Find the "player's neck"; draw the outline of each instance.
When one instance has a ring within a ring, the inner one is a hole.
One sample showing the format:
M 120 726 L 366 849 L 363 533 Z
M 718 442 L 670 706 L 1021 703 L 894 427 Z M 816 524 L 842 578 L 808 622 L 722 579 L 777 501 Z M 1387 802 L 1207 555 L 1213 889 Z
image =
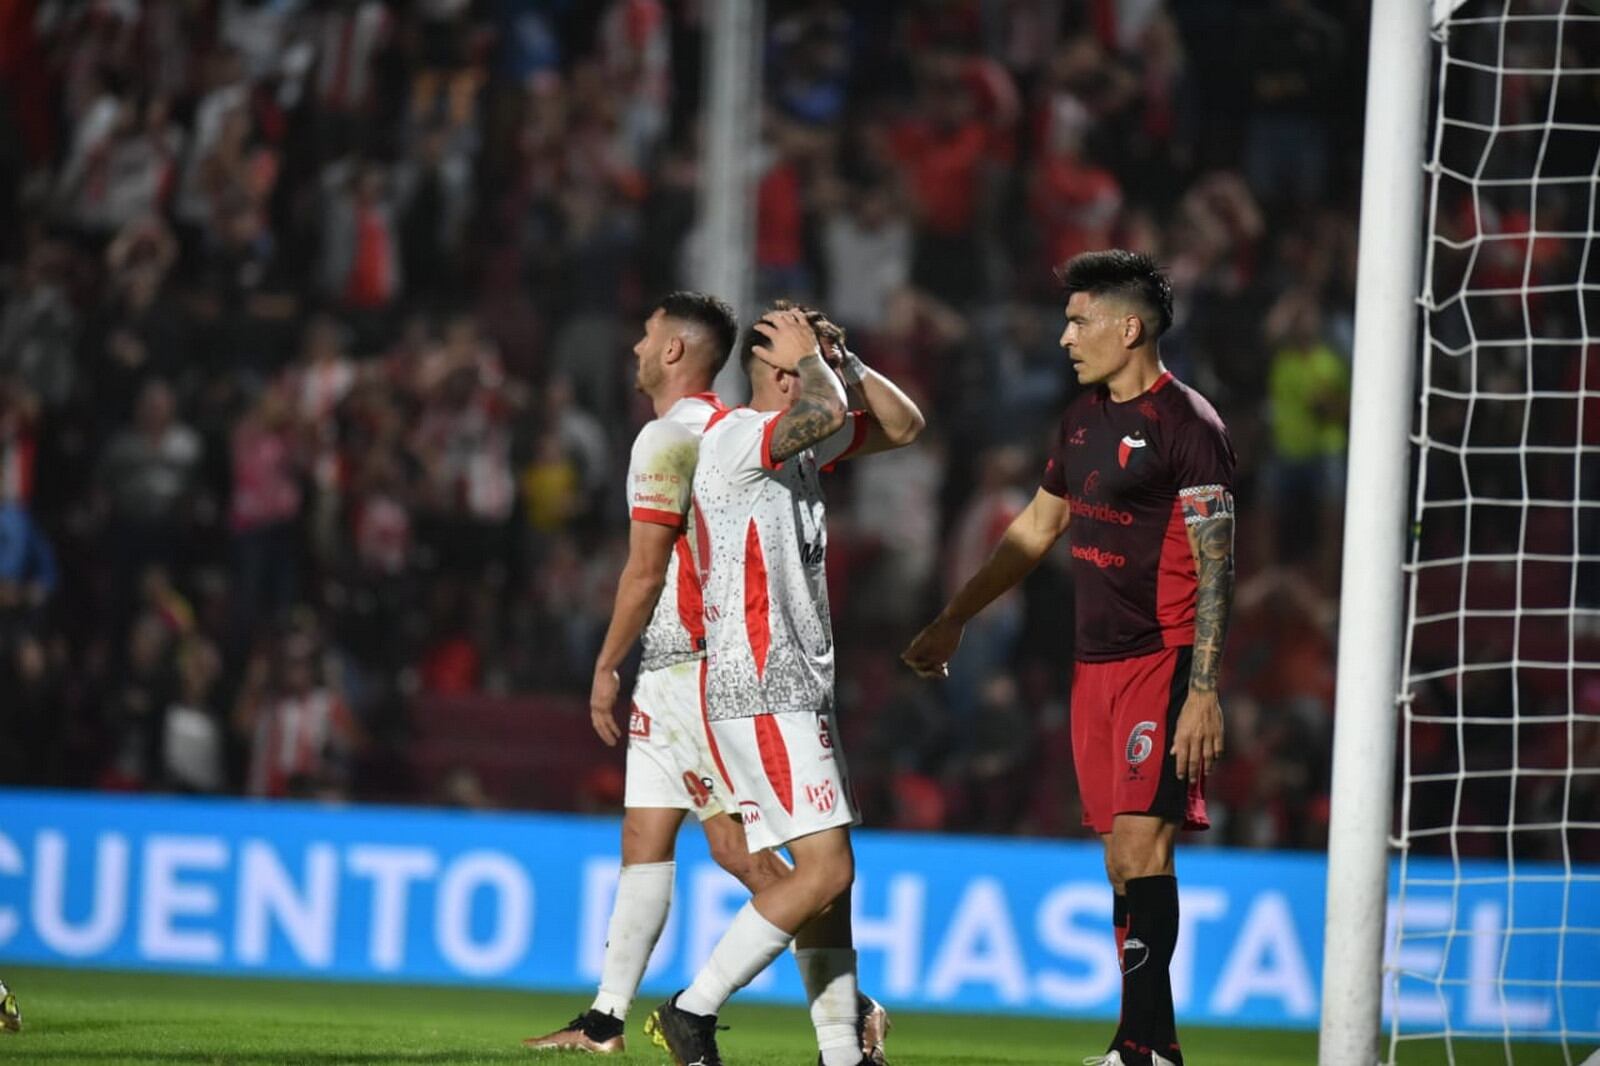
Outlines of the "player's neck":
M 653 408 L 657 417 L 663 416 L 682 399 L 712 391 L 709 383 L 696 381 L 692 382 L 673 382 L 663 383 L 662 388 L 651 397 Z
M 1105 384 L 1112 401 L 1120 403 L 1129 401 L 1149 390 L 1166 371 L 1158 355 L 1152 351 L 1148 358 L 1137 356 L 1117 373 L 1106 379 Z
M 756 411 L 760 412 L 783 411 L 789 406 L 789 396 L 775 388 L 763 387 L 753 388 L 747 406 Z

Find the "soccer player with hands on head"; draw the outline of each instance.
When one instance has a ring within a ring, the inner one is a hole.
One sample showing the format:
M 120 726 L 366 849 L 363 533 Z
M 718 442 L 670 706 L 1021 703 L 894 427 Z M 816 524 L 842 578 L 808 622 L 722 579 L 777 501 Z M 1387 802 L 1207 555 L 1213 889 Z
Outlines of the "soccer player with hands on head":
M 633 350 L 637 363 L 636 387 L 651 400 L 656 417 L 639 431 L 632 449 L 627 484 L 630 530 L 628 558 L 619 579 L 612 617 L 594 668 L 590 707 L 595 732 L 610 747 L 624 738 L 616 713 L 620 692 L 619 667 L 637 639 L 643 641 L 643 655 L 627 720 L 627 752 L 621 868 L 608 932 L 599 992 L 590 1007 L 557 1032 L 523 1041 L 531 1049 L 573 1050 L 604 1054 L 624 1051 L 624 1022 L 670 908 L 675 877 L 675 840 L 685 815 L 693 810 L 706 834 L 712 858 L 753 892 L 784 876 L 789 867 L 772 852 L 751 853 L 738 820 L 738 807 L 713 760 L 704 713 L 705 629 L 700 566 L 689 532 L 691 490 L 701 436 L 707 423 L 723 408 L 710 386 L 737 340 L 738 324 L 729 305 L 710 295 L 682 291 L 668 296 L 652 311 Z M 880 1048 L 885 1021 L 881 1008 L 865 999 L 857 1020 L 870 1046 Z
M 1169 974 L 1179 916 L 1174 850 L 1178 829 L 1206 829 L 1204 780 L 1223 750 L 1223 720 L 1216 686 L 1233 588 L 1233 450 L 1225 428 L 1209 402 L 1163 369 L 1157 342 L 1172 320 L 1171 284 L 1150 258 L 1120 250 L 1077 255 L 1058 272 L 1068 296 L 1062 344 L 1085 391 L 1069 404 L 1036 495 L 1006 531 L 990 558 L 902 654 L 905 662 L 925 677 L 946 677 L 967 620 L 1022 580 L 1068 531 L 1076 606 L 1076 659 L 1071 687 L 1071 730 L 1085 821 L 1103 840 L 1123 981 L 1121 1022 L 1100 1066 L 1181 1066 Z
M 794 943 L 819 1041 L 821 1066 L 859 1066 L 883 1062 L 881 1050 L 863 1048 L 850 914 L 854 861 L 849 829 L 859 821 L 834 714 L 834 648 L 825 577 L 827 535 L 820 474 L 844 459 L 909 445 L 924 428 L 919 409 L 892 382 L 866 367 L 844 347 L 844 334 L 817 312 L 782 304 L 756 323 L 740 352 L 752 389 L 751 405 L 715 415 L 703 436 L 694 480 L 693 505 L 707 621 L 707 707 L 714 760 L 738 802 L 750 851 L 765 854 L 786 846 L 795 866 L 742 907 L 692 984 L 656 1009 L 646 1028 L 679 1066 L 720 1066 L 715 1018 L 725 1002 Z M 865 410 L 849 410 L 847 388 L 855 393 Z

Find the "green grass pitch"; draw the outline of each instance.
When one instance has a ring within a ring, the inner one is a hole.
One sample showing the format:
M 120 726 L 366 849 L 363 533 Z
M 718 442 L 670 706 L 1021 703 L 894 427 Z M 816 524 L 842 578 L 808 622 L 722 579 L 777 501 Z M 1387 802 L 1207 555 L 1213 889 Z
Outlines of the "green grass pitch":
M 0 1064 L 229 1066 L 383 1064 L 573 1063 L 587 1056 L 526 1051 L 519 1040 L 560 1026 L 588 1002 L 584 995 L 529 994 L 501 989 L 443 988 L 215 978 L 5 966 L 0 973 L 20 999 L 24 1031 L 0 1036 Z M 1110 1032 L 1106 1022 L 897 1013 L 888 1049 L 893 1066 L 981 1066 L 985 1064 L 1073 1064 L 1104 1047 Z M 808 1019 L 800 1008 L 741 1004 L 737 1000 L 725 1010 L 721 1048 L 730 1066 L 809 1066 L 817 1060 Z M 1302 1066 L 1316 1062 L 1313 1033 L 1190 1028 L 1182 1033 L 1189 1066 Z M 654 997 L 644 997 L 629 1020 L 630 1053 L 610 1061 L 658 1066 L 668 1061 L 642 1035 L 642 1022 Z M 1499 1044 L 1480 1044 L 1455 1054 L 1461 1066 L 1507 1062 Z M 1566 1062 L 1557 1047 L 1524 1047 L 1516 1050 L 1516 1066 Z M 1402 1063 L 1445 1063 L 1443 1048 L 1416 1045 Z

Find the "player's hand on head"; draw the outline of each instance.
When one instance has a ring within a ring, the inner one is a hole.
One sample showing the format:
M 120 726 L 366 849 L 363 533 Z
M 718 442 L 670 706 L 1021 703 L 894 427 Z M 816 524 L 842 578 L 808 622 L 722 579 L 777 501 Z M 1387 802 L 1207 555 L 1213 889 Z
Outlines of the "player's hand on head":
M 754 347 L 755 354 L 764 361 L 786 371 L 794 371 L 800 362 L 809 355 L 821 354 L 815 332 L 801 312 L 790 310 L 770 312 L 754 324 L 755 330 L 763 336 L 768 343 Z
M 901 655 L 901 659 L 920 676 L 934 678 L 948 677 L 948 664 L 959 646 L 964 629 L 962 624 L 941 616 L 919 633 Z
M 590 697 L 591 722 L 597 734 L 607 746 L 615 746 L 623 734 L 615 719 L 615 708 L 620 688 L 620 678 L 616 672 L 597 670 L 594 676 Z

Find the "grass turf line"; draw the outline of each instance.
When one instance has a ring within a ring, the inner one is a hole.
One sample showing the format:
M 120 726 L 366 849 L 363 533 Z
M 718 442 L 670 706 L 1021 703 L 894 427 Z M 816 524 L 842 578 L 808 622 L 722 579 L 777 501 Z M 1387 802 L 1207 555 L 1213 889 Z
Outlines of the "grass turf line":
M 521 1038 L 555 1029 L 587 1005 L 587 997 L 456 986 L 428 987 L 222 978 L 5 966 L 0 973 L 20 999 L 24 1032 L 0 1036 L 0 1064 L 263 1066 L 282 1063 L 309 1066 L 404 1064 L 572 1063 L 590 1061 L 589 1056 L 531 1052 L 519 1046 Z M 892 1066 L 985 1066 L 992 1063 L 1073 1064 L 1105 1047 L 1111 1028 L 1109 1022 L 897 1012 L 889 1046 Z M 814 1038 L 804 1009 L 735 1003 L 724 1011 L 720 1045 L 730 1066 L 799 1066 L 816 1062 Z M 1313 1033 L 1186 1027 L 1182 1036 L 1189 1066 L 1302 1066 L 1316 1062 Z M 628 1025 L 629 1053 L 607 1061 L 661 1066 L 667 1057 L 649 1045 L 641 1026 L 656 997 L 646 995 L 635 1005 Z M 1458 1045 L 1455 1061 L 1463 1066 L 1507 1062 L 1500 1044 Z M 1564 1063 L 1558 1047 L 1522 1047 L 1516 1053 L 1517 1066 Z M 1402 1063 L 1421 1065 L 1447 1061 L 1442 1047 L 1411 1046 Z

